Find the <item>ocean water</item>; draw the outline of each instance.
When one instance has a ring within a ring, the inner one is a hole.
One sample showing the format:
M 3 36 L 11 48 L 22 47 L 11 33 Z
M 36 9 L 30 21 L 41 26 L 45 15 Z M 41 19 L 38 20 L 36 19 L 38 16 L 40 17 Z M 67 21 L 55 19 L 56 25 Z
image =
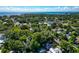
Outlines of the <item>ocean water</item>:
M 8 16 L 12 15 L 16 15 L 27 14 L 48 14 L 55 15 L 53 14 L 58 15 L 71 14 L 79 14 L 79 12 L 0 12 L 0 16 L 8 15 Z

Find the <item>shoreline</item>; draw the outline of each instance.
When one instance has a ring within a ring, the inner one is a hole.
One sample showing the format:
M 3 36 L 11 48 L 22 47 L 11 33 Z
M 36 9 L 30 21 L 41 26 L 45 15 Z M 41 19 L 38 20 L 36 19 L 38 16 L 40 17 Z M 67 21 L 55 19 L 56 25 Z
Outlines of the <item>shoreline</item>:
M 9 16 L 22 15 L 70 15 L 75 14 L 79 14 L 79 12 L 0 12 L 0 16 Z

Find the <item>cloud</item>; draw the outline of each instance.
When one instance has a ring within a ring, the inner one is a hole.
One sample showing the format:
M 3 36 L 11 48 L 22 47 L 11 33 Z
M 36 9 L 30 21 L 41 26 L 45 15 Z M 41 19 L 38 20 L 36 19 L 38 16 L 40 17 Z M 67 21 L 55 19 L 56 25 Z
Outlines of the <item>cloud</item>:
M 53 12 L 58 11 L 56 12 L 63 11 L 79 11 L 79 6 L 69 6 L 71 7 L 65 6 L 53 6 L 49 7 L 51 6 L 43 7 L 45 6 L 41 7 L 35 6 L 37 7 L 32 6 L 28 7 L 30 6 L 26 7 L 28 6 L 24 7 L 20 6 L 21 7 L 15 6 L 9 6 L 11 7 L 7 6 L 5 7 L 0 7 L 0 12 Z

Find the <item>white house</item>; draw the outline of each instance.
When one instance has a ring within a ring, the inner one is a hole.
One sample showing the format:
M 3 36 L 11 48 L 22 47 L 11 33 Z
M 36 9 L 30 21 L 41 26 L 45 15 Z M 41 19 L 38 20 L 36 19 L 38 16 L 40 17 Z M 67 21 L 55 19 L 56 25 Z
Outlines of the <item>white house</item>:
M 48 25 L 46 26 L 50 26 L 55 22 L 51 21 L 47 21 L 43 23 L 46 24 Z

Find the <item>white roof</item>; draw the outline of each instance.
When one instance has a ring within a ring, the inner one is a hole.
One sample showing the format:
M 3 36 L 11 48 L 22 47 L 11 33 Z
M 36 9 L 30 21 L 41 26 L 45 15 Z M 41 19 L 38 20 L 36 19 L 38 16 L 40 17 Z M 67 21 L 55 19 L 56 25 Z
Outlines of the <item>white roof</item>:
M 62 51 L 58 48 L 56 48 L 54 49 L 56 53 L 62 53 Z
M 61 48 L 50 48 L 48 52 L 47 50 L 47 53 L 61 53 L 63 52 L 59 49 Z
M 51 48 L 48 50 L 52 53 L 56 53 L 53 48 Z
M 3 43 L 4 41 L 5 40 L 0 40 L 0 43 Z

